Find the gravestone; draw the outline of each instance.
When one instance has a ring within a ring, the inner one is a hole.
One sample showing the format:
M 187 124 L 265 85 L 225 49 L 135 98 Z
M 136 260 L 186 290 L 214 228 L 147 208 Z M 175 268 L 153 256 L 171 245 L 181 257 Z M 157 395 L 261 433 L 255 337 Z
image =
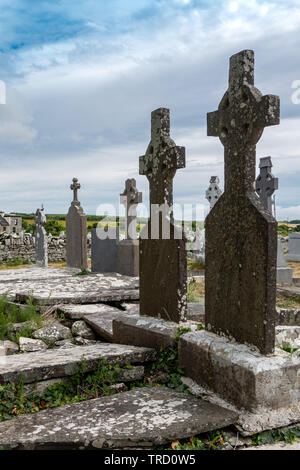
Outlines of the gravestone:
M 271 157 L 260 158 L 260 163 L 259 167 L 260 169 L 260 173 L 257 178 L 255 185 L 256 191 L 262 202 L 265 208 L 272 214 L 272 196 L 274 192 L 278 189 L 278 178 L 274 177 L 271 171 L 273 165 L 272 164 Z
M 210 180 L 210 184 L 206 192 L 206 198 L 208 201 L 210 205 L 210 209 L 212 209 L 222 194 L 222 191 L 219 186 L 220 181 L 218 177 L 219 176 L 211 176 Z
M 87 254 L 87 219 L 78 199 L 78 191 L 81 187 L 77 178 L 73 178 L 73 182 L 70 187 L 73 192 L 73 199 L 66 218 L 66 253 L 67 267 L 71 267 L 84 269 L 88 269 Z
M 48 247 L 47 236 L 46 231 L 44 227 L 46 222 L 46 217 L 44 212 L 44 208 L 36 210 L 35 217 L 36 230 L 35 233 L 35 245 L 36 261 L 36 265 L 40 267 L 48 267 Z
M 185 168 L 185 148 L 177 146 L 170 137 L 170 109 L 160 108 L 151 113 L 151 139 L 145 155 L 140 157 L 139 172 L 147 177 L 150 187 L 150 203 L 151 211 L 149 223 L 143 228 L 140 237 L 140 315 L 158 317 L 177 322 L 185 319 L 187 306 L 186 302 L 187 284 L 186 241 L 182 229 L 175 227 L 172 208 L 173 204 L 173 179 L 177 169 Z
M 235 338 L 239 342 L 254 345 L 264 354 L 272 353 L 274 349 L 275 335 L 276 265 L 277 243 L 277 222 L 263 205 L 254 190 L 256 145 L 262 134 L 264 127 L 279 124 L 279 97 L 272 95 L 263 95 L 254 85 L 254 51 L 246 50 L 232 56 L 230 60 L 229 86 L 220 103 L 218 110 L 207 115 L 208 135 L 218 136 L 224 147 L 225 163 L 225 189 L 222 197 L 206 217 L 206 265 L 205 288 L 206 329 L 217 334 Z
M 300 261 L 300 234 L 299 232 L 296 232 L 289 234 L 288 243 L 288 253 L 286 256 L 286 260 L 291 261 Z
M 108 228 L 106 234 L 106 238 L 100 237 L 100 230 L 97 228 L 93 228 L 91 232 L 92 233 L 91 248 L 91 271 L 97 273 L 108 273 L 117 272 L 117 242 L 119 237 L 118 234 L 114 228 Z
M 120 201 L 125 207 L 125 240 L 119 240 L 117 247 L 117 272 L 124 275 L 133 276 L 139 276 L 139 244 L 137 232 L 137 205 L 142 202 L 142 193 L 137 190 L 136 185 L 136 179 L 127 179 L 125 183 L 125 188 L 122 194 L 120 194 Z

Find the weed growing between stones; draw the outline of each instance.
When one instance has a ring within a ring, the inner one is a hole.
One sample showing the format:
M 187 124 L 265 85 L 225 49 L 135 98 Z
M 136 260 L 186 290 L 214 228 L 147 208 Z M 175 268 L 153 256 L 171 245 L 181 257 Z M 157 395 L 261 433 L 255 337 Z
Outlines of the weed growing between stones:
M 74 374 L 65 382 L 58 383 L 45 389 L 42 394 L 34 393 L 26 394 L 26 389 L 21 376 L 18 384 L 12 383 L 0 386 L 0 422 L 25 413 L 34 413 L 44 409 L 85 401 L 91 399 L 114 394 L 115 390 L 110 386 L 116 382 L 120 368 L 119 366 L 110 366 L 104 361 L 99 361 L 96 370 L 91 373 L 86 373 L 86 364 L 84 360 L 78 365 Z M 127 368 L 133 367 L 128 364 Z
M 283 441 L 290 444 L 296 442 L 300 437 L 300 425 L 285 428 L 272 430 L 259 433 L 252 437 L 252 445 L 256 446 L 268 444 L 273 444 L 278 442 Z
M 6 336 L 10 341 L 18 342 L 19 337 L 29 337 L 35 329 L 42 325 L 42 319 L 36 307 L 29 298 L 26 302 L 26 307 L 22 308 L 9 302 L 6 295 L 2 295 L 0 298 L 0 340 L 3 340 Z M 29 322 L 16 332 L 13 331 L 12 326 L 15 323 L 23 323 L 25 322 Z
M 190 393 L 187 386 L 183 384 L 181 378 L 184 373 L 182 369 L 179 368 L 178 361 L 178 345 L 180 336 L 191 331 L 191 328 L 179 327 L 174 337 L 173 343 L 167 348 L 160 351 L 156 360 L 153 364 L 145 377 L 144 382 L 138 381 L 130 384 L 130 390 L 138 387 L 153 386 L 166 386 L 180 392 Z
M 289 309 L 296 308 L 300 308 L 300 296 L 294 296 L 288 297 L 288 298 L 283 295 L 279 293 L 278 292 L 276 303 L 277 307 Z
M 202 282 L 191 282 L 188 284 L 187 291 L 187 302 L 199 302 L 203 299 L 205 295 L 204 286 L 204 281 Z
M 75 274 L 74 276 L 82 276 L 91 274 L 91 272 L 84 268 L 82 268 L 80 272 Z

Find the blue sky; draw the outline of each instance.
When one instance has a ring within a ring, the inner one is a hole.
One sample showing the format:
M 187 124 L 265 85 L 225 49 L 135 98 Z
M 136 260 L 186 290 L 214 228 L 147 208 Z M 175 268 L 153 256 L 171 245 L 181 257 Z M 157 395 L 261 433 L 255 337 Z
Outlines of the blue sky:
M 199 203 L 208 208 L 205 193 L 211 175 L 219 175 L 223 186 L 223 148 L 218 139 L 206 136 L 206 112 L 215 110 L 227 87 L 229 56 L 245 48 L 255 50 L 256 66 L 256 86 L 264 93 L 278 94 L 281 99 L 281 125 L 266 129 L 257 147 L 257 158 L 272 155 L 274 173 L 279 179 L 279 189 L 276 194 L 278 219 L 300 218 L 300 105 L 292 102 L 292 82 L 300 79 L 299 51 L 300 47 L 300 1 L 269 1 L 247 0 L 240 1 L 160 0 L 69 0 L 53 1 L 0 0 L 0 79 L 7 83 L 6 105 L 0 105 L 1 210 L 32 212 L 43 203 L 47 212 L 66 212 L 71 199 L 70 182 L 77 175 L 81 184 L 80 199 L 87 214 L 95 214 L 99 203 L 118 203 L 126 178 L 136 178 L 138 187 L 144 193 L 144 201 L 148 200 L 148 183 L 145 177 L 138 175 L 138 157 L 144 154 L 150 138 L 150 112 L 161 106 L 171 108 L 171 134 L 177 144 L 186 146 L 187 168 L 178 171 L 174 183 L 175 203 Z

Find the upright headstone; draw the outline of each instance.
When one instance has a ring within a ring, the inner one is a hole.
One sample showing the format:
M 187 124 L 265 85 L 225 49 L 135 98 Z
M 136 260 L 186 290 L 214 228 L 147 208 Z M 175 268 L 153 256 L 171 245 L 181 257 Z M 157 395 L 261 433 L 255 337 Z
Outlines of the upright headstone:
M 215 333 L 235 338 L 238 342 L 255 345 L 264 354 L 270 353 L 274 350 L 275 334 L 276 268 L 277 240 L 277 223 L 269 211 L 265 209 L 254 190 L 256 145 L 262 134 L 264 127 L 279 124 L 279 97 L 272 95 L 263 95 L 254 85 L 254 51 L 246 50 L 232 56 L 230 60 L 229 87 L 221 101 L 218 110 L 207 115 L 208 135 L 218 136 L 224 146 L 225 160 L 225 190 L 217 205 L 211 210 L 206 219 L 206 270 L 205 283 L 206 329 Z
M 77 268 L 86 269 L 88 268 L 87 253 L 87 219 L 78 199 L 78 191 L 81 187 L 77 178 L 73 178 L 73 182 L 70 187 L 73 192 L 73 199 L 66 218 L 66 252 L 67 266 Z
M 290 234 L 289 233 L 288 244 L 288 253 L 285 258 L 289 261 L 300 261 L 300 233 L 298 232 L 294 232 Z
M 170 109 L 160 108 L 151 113 L 151 139 L 145 155 L 140 158 L 140 174 L 147 177 L 150 187 L 150 203 L 151 213 L 149 222 L 142 231 L 140 239 L 140 315 L 158 317 L 177 322 L 184 320 L 187 306 L 186 294 L 187 290 L 187 271 L 185 238 L 182 229 L 175 227 L 172 208 L 173 204 L 173 179 L 177 169 L 185 168 L 185 148 L 176 146 L 175 142 L 170 137 Z M 164 226 L 168 226 L 171 232 L 165 231 Z M 162 213 L 158 209 L 162 207 Z
M 117 247 L 117 266 L 116 268 L 118 273 L 129 276 L 139 276 L 139 244 L 137 230 L 137 205 L 142 202 L 142 194 L 136 187 L 136 179 L 127 179 L 125 183 L 125 189 L 120 195 L 120 201 L 125 207 L 125 240 L 119 240 Z
M 40 267 L 48 267 L 48 246 L 46 230 L 45 231 L 46 216 L 44 212 L 44 208 L 41 209 L 37 209 L 35 216 L 36 231 L 35 232 L 35 245 L 36 261 L 36 265 Z
M 207 190 L 206 191 L 206 198 L 208 201 L 210 205 L 210 209 L 212 209 L 222 194 L 222 191 L 219 186 L 220 182 L 218 176 L 211 176 L 210 180 L 210 184 Z
M 91 243 L 91 271 L 97 273 L 108 273 L 117 272 L 117 245 L 119 236 L 118 235 L 118 231 L 112 228 L 107 229 L 105 239 L 103 232 L 101 236 L 99 228 L 93 228 L 91 232 L 92 236 Z
M 274 177 L 271 171 L 273 164 L 272 166 L 271 156 L 260 158 L 260 166 L 259 164 L 260 171 L 255 184 L 256 191 L 262 202 L 265 208 L 272 214 L 272 196 L 274 192 L 278 189 L 278 178 Z

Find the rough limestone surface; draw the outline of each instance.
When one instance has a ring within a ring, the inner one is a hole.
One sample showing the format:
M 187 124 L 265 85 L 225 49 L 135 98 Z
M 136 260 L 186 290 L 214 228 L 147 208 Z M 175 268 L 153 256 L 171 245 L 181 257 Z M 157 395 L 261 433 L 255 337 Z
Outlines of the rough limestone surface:
M 179 327 L 188 327 L 192 330 L 196 330 L 198 325 L 185 322 L 179 324 L 162 319 L 138 316 L 133 315 L 113 320 L 113 340 L 118 343 L 125 344 L 131 344 L 137 346 L 141 346 L 153 348 L 159 351 L 166 348 L 172 344 Z
M 277 325 L 298 326 L 296 325 L 300 326 L 300 309 L 288 309 L 278 308 L 276 309 L 277 321 Z
M 200 396 L 211 403 L 221 407 L 238 413 L 240 415 L 234 425 L 240 435 L 244 437 L 251 436 L 260 432 L 278 428 L 286 427 L 291 425 L 293 426 L 300 422 L 300 403 L 291 406 L 279 408 L 278 410 L 272 410 L 269 408 L 261 408 L 258 412 L 254 413 L 243 409 L 238 409 L 232 404 L 211 390 L 198 384 L 189 377 L 182 377 L 182 382 L 187 385 L 188 389 L 193 395 Z
M 19 345 L 9 340 L 3 340 L 5 341 L 0 341 L 0 355 L 9 355 L 17 353 L 19 350 Z
M 66 327 L 57 321 L 56 321 L 51 324 L 43 327 L 37 330 L 32 334 L 33 338 L 38 339 L 44 341 L 48 344 L 50 343 L 52 344 L 56 342 L 57 341 L 63 340 L 71 337 L 71 330 L 67 327 Z
M 206 331 L 198 331 L 182 335 L 179 341 L 179 365 L 191 379 L 211 390 L 239 408 L 243 408 L 255 414 L 262 409 L 276 410 L 288 407 L 298 406 L 300 402 L 299 378 L 300 370 L 300 357 L 285 352 L 277 348 L 273 355 L 266 356 L 261 354 L 256 348 L 230 341 L 229 339 Z
M 288 347 L 296 349 L 300 349 L 300 326 L 277 326 L 276 329 L 276 338 L 275 343 L 276 347 Z
M 61 303 L 71 303 L 75 304 L 84 303 L 94 303 L 110 301 L 135 300 L 139 299 L 138 283 L 138 279 L 113 273 L 114 274 L 92 274 L 80 276 L 73 276 L 60 279 L 52 279 L 45 282 L 44 280 L 31 282 L 27 281 L 16 283 L 10 283 L 0 284 L 0 293 L 8 292 L 18 298 L 20 302 L 24 302 L 31 297 L 35 303 L 41 303 L 51 305 L 57 305 Z
M 186 394 L 179 393 L 162 387 L 140 389 L 71 405 L 63 406 L 31 415 L 21 416 L 0 424 L 0 447 L 7 449 L 92 449 L 134 447 L 150 447 L 154 445 L 160 445 L 204 432 L 228 426 L 236 421 L 237 417 L 236 413 L 221 408 Z
M 95 339 L 95 336 L 92 329 L 87 325 L 85 321 L 81 320 L 77 320 L 79 321 L 74 322 L 71 330 L 73 335 L 82 337 L 82 338 L 91 340 Z
M 37 281 L 54 279 L 67 277 L 71 277 L 75 273 L 79 271 L 78 269 L 73 270 L 63 269 L 57 269 L 52 267 L 42 268 L 35 266 L 31 266 L 26 268 L 18 269 L 0 270 L 0 284 L 5 282 L 26 281 L 32 281 L 37 280 Z
M 24 383 L 31 383 L 37 380 L 46 380 L 58 377 L 63 377 L 72 375 L 76 369 L 76 366 L 85 358 L 86 368 L 87 372 L 94 370 L 98 365 L 100 360 L 106 360 L 109 365 L 118 365 L 123 366 L 129 363 L 133 364 L 137 364 L 155 360 L 156 354 L 153 349 L 145 348 L 140 348 L 132 346 L 102 343 L 98 342 L 90 346 L 77 346 L 68 350 L 67 355 L 65 349 L 51 349 L 44 352 L 39 352 L 23 355 L 16 355 L 0 357 L 0 385 L 10 381 L 17 382 L 22 374 Z
M 28 321 L 17 323 L 15 323 L 10 326 L 10 330 L 14 332 L 15 333 L 19 332 L 23 329 L 37 330 L 38 328 L 38 326 L 36 322 L 32 321 Z
M 207 115 L 208 135 L 218 136 L 224 147 L 225 163 L 225 191 L 207 217 L 205 225 L 206 235 L 205 305 L 206 311 L 206 330 L 232 337 L 242 343 L 256 345 L 263 354 L 273 353 L 275 336 L 276 268 L 277 240 L 277 223 L 269 211 L 265 208 L 254 190 L 256 145 L 262 134 L 264 127 L 279 124 L 279 97 L 272 95 L 262 95 L 258 89 L 254 87 L 254 51 L 246 50 L 232 56 L 230 60 L 229 86 L 219 105 L 218 110 Z
M 47 349 L 47 345 L 42 341 L 38 339 L 34 339 L 25 337 L 20 337 L 19 340 L 20 350 L 23 352 L 31 352 L 42 351 Z
M 122 344 L 131 344 L 129 343 L 124 343 L 124 341 L 118 341 L 115 337 L 113 331 L 113 320 L 122 320 L 133 315 L 119 310 L 115 312 L 102 313 L 90 314 L 84 315 L 84 319 L 99 336 L 104 338 L 109 341 L 116 342 Z
M 162 318 L 171 321 L 179 322 L 185 319 L 186 309 L 187 280 L 186 241 L 182 228 L 177 228 L 174 224 L 174 219 L 172 210 L 173 204 L 173 179 L 177 170 L 185 167 L 185 148 L 177 146 L 170 136 L 170 109 L 160 108 L 151 113 L 151 139 L 145 155 L 140 158 L 139 173 L 146 176 L 149 182 L 150 190 L 150 204 L 151 210 L 150 221 L 142 230 L 139 243 L 140 251 L 140 315 Z M 159 213 L 159 206 L 163 206 L 163 211 Z M 166 225 L 170 230 L 165 230 Z
M 86 315 L 91 317 L 95 315 L 100 317 L 103 316 L 107 316 L 111 315 L 113 318 L 113 315 L 117 315 L 123 312 L 119 309 L 105 304 L 91 304 L 75 305 L 69 304 L 71 305 L 63 305 L 58 309 L 59 313 L 64 313 L 65 317 L 69 318 L 73 320 L 78 320 L 83 319 Z

